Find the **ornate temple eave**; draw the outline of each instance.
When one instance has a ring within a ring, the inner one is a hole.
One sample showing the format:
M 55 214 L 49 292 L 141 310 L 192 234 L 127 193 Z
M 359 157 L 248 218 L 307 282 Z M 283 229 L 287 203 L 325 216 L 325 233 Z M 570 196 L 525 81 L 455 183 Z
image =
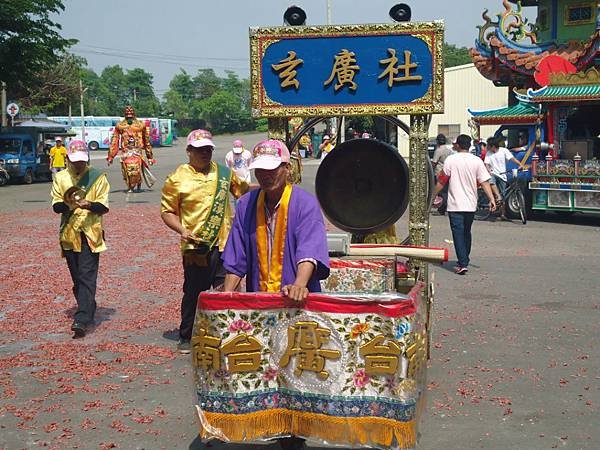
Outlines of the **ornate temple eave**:
M 483 76 L 493 81 L 497 84 L 526 85 L 534 85 L 533 76 L 538 63 L 547 56 L 552 55 L 559 56 L 570 62 L 580 71 L 584 70 L 592 65 L 600 50 L 600 28 L 586 41 L 571 41 L 565 44 L 558 45 L 554 43 L 538 44 L 534 31 L 524 31 L 525 22 L 520 15 L 520 10 L 514 11 L 505 4 L 506 10 L 503 14 L 498 15 L 498 21 L 493 21 L 487 14 L 487 10 L 482 14 L 486 24 L 479 26 L 479 35 L 474 47 L 469 51 L 473 62 Z M 508 30 L 514 29 L 516 22 L 521 28 L 521 32 L 517 37 L 511 36 L 502 27 L 507 27 L 507 21 L 511 17 L 514 23 L 508 23 Z M 530 40 L 529 44 L 523 43 L 526 38 Z M 514 76 L 518 74 L 521 79 Z
M 569 102 L 598 102 L 600 99 L 600 83 L 595 84 L 573 85 L 550 85 L 537 90 L 529 89 L 527 92 L 528 96 L 535 102 L 544 103 Z
M 525 124 L 535 124 L 538 119 L 544 116 L 539 107 L 533 104 L 520 102 L 515 105 L 507 107 L 490 110 L 485 110 L 477 111 L 468 109 L 468 111 L 474 121 L 481 125 Z

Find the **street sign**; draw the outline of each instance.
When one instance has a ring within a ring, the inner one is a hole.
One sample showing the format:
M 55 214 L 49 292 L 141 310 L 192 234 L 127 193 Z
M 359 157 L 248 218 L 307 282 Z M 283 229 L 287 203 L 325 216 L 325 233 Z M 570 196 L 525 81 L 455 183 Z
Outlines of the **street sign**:
M 443 22 L 379 24 L 301 27 L 251 28 L 251 45 L 252 112 L 254 117 L 270 117 L 393 114 L 426 114 L 443 112 L 443 62 L 442 58 Z
M 9 103 L 6 110 L 10 117 L 13 118 L 19 113 L 19 106 L 15 103 Z

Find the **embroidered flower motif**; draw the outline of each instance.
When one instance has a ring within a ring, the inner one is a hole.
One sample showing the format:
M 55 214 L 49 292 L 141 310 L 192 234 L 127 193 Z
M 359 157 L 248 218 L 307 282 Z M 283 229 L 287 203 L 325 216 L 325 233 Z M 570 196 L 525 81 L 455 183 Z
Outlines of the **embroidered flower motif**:
M 390 390 L 394 390 L 397 385 L 396 381 L 392 378 L 389 377 L 385 379 L 384 383 L 384 387 Z
M 396 327 L 395 334 L 395 338 L 398 339 L 402 339 L 406 333 L 409 333 L 411 329 L 411 326 L 409 322 L 400 322 Z
M 266 327 L 274 327 L 277 323 L 277 319 L 275 315 L 270 315 L 264 320 L 263 325 Z
M 363 388 L 368 384 L 370 380 L 370 376 L 366 373 L 365 369 L 359 369 L 354 373 L 353 377 L 354 385 L 359 388 Z
M 276 378 L 278 374 L 278 370 L 276 368 L 272 367 L 268 367 L 264 372 L 262 375 L 262 379 L 266 381 L 270 381 L 275 379 Z
M 372 402 L 369 406 L 371 414 L 373 415 L 377 415 L 381 409 L 381 406 L 376 402 Z
M 214 372 L 213 377 L 216 379 L 226 379 L 230 377 L 230 375 L 228 371 L 224 369 L 219 369 Z
M 246 321 L 242 319 L 239 319 L 234 321 L 230 324 L 228 328 L 230 332 L 236 332 L 241 331 L 245 332 L 250 330 L 253 328 L 251 324 Z
M 353 339 L 355 339 L 370 329 L 370 325 L 366 323 L 360 323 L 355 325 L 354 325 L 351 330 L 350 337 Z

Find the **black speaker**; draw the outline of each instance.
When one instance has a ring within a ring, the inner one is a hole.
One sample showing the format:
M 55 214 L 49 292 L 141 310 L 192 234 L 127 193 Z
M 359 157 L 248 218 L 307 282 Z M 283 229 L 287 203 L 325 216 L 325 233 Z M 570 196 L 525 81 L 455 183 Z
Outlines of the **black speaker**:
M 306 19 L 307 17 L 305 12 L 302 8 L 295 6 L 290 6 L 285 12 L 283 17 L 285 25 L 296 26 L 300 26 L 305 25 Z
M 410 21 L 411 17 L 411 7 L 404 3 L 400 3 L 395 5 L 390 9 L 389 14 L 392 19 L 397 22 L 406 22 Z

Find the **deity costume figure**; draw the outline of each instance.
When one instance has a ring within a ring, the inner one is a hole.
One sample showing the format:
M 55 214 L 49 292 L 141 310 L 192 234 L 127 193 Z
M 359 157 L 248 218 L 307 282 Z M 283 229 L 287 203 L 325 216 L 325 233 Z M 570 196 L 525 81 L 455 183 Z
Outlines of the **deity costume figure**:
M 121 158 L 121 163 L 122 173 L 129 192 L 135 188 L 139 191 L 141 187 L 142 177 L 148 187 L 152 187 L 156 179 L 151 173 L 148 166 L 155 163 L 153 155 L 149 132 L 144 122 L 136 118 L 133 107 L 127 106 L 124 113 L 125 119 L 116 125 L 112 138 L 107 159 L 109 166 L 118 153 Z M 143 158 L 142 150 L 144 150 L 147 161 Z

